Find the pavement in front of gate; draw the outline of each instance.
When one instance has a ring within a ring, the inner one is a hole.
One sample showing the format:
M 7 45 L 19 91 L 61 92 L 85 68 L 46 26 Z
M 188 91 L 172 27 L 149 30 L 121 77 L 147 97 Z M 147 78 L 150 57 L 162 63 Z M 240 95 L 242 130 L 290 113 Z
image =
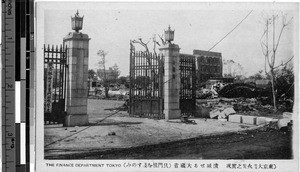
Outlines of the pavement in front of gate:
M 245 130 L 254 129 L 258 127 L 258 126 L 220 121 L 216 119 L 194 119 L 196 124 L 189 124 L 181 123 L 180 120 L 172 120 L 168 121 L 164 120 L 158 120 L 143 118 L 139 118 L 129 117 L 127 112 L 121 111 L 101 121 L 103 119 L 115 111 L 105 110 L 100 115 L 96 105 L 96 109 L 90 108 L 90 126 L 63 127 L 61 124 L 51 125 L 45 125 L 44 130 L 45 136 L 44 140 L 45 148 L 45 157 L 78 153 L 83 153 L 120 148 L 130 148 L 139 146 L 156 144 L 194 138 L 202 136 L 216 135 L 231 132 L 239 132 Z M 88 102 L 92 105 L 99 102 L 90 101 Z M 110 105 L 117 106 L 119 102 L 110 104 Z

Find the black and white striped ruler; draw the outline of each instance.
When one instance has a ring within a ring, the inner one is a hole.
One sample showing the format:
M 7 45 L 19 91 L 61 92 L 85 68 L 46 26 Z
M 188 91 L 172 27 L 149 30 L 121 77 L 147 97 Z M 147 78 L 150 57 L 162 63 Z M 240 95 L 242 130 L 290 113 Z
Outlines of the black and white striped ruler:
M 33 86 L 33 71 L 34 46 L 33 33 L 34 29 L 33 25 L 34 13 L 33 14 L 34 7 L 33 0 L 2 0 L 2 96 L 2 172 L 24 172 L 29 171 L 30 167 L 29 144 L 30 115 L 33 105 L 30 100 L 32 97 L 31 93 Z

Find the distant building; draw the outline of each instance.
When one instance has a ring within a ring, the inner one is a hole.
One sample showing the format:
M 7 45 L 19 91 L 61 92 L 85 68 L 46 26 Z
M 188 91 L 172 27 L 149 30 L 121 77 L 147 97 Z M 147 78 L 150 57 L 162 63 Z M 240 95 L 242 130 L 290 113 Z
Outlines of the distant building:
M 194 50 L 193 52 L 193 56 L 192 54 L 184 54 L 180 53 L 180 56 L 190 57 L 191 58 L 195 58 L 196 62 L 196 71 L 197 85 L 200 86 L 204 86 L 209 79 L 218 78 L 218 79 L 222 78 L 222 68 L 223 70 L 222 61 L 222 57 L 221 53 L 215 52 L 206 51 L 198 50 Z M 226 77 L 225 80 L 223 79 L 220 80 L 226 83 Z M 229 82 L 231 82 L 232 77 L 231 79 L 227 78 L 230 80 Z
M 222 67 L 223 69 L 222 62 L 222 57 L 221 53 L 215 52 L 198 50 L 194 50 L 193 53 L 193 54 L 196 58 L 196 62 L 197 78 L 198 85 L 200 85 L 204 83 L 211 78 L 222 77 Z

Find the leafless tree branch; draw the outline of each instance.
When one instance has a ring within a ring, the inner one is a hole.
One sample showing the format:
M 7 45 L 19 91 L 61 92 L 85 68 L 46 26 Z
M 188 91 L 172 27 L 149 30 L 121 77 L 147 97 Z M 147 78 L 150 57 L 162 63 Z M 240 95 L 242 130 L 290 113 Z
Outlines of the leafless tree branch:
M 279 65 L 273 68 L 274 69 L 279 68 L 279 67 L 287 65 L 294 57 L 293 55 L 289 60 L 284 63 L 283 62 Z
M 146 52 L 149 52 L 148 45 L 146 45 L 150 42 L 144 43 L 141 38 L 139 38 L 138 42 L 137 40 L 133 40 L 132 43 L 137 43 L 144 47 L 146 50 Z
M 278 67 L 283 66 L 287 64 L 291 61 L 294 56 L 287 61 L 288 62 L 283 63 L 280 65 L 275 67 L 274 64 L 275 64 L 276 56 L 275 56 L 278 49 L 281 38 L 284 30 L 291 22 L 293 18 L 291 18 L 288 22 L 287 19 L 287 14 L 283 15 L 282 13 L 282 26 L 281 26 L 278 38 L 274 37 L 276 36 L 275 25 L 276 20 L 278 20 L 279 16 L 278 14 L 274 14 L 274 11 L 272 16 L 267 18 L 262 15 L 264 17 L 265 25 L 265 29 L 260 40 L 262 40 L 264 36 L 265 38 L 265 42 L 261 41 L 261 46 L 263 54 L 265 57 L 265 73 L 268 74 L 268 72 L 271 76 L 272 92 L 273 96 L 274 110 L 275 112 L 277 110 L 276 105 L 276 91 L 275 87 L 276 81 L 276 73 L 275 71 Z M 269 52 L 269 39 L 268 35 L 269 31 L 269 25 L 271 25 L 274 27 L 270 30 L 272 31 L 273 45 L 271 50 Z M 269 72 L 266 71 L 266 63 L 268 63 L 269 68 L 270 68 Z
M 262 48 L 262 52 L 265 58 L 267 56 L 266 52 L 263 50 L 263 46 Z
M 167 44 L 166 43 L 163 38 L 163 35 L 159 35 L 158 33 L 158 35 L 163 45 Z

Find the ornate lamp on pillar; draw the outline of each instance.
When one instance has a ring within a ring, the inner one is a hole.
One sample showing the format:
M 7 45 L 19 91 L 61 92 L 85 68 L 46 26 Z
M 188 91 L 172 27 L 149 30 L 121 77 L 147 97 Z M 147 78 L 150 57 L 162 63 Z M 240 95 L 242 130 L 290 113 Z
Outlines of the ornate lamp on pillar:
M 78 34 L 79 30 L 82 30 L 83 24 L 83 17 L 85 16 L 80 17 L 79 14 L 78 9 L 77 12 L 74 17 L 71 17 L 71 21 L 72 29 L 76 31 Z
M 164 46 L 159 49 L 161 54 L 164 56 L 164 74 L 165 72 L 164 81 L 164 110 L 165 118 L 166 120 L 173 119 L 180 119 L 181 115 L 181 113 L 179 103 L 180 80 L 179 67 L 179 51 L 180 49 L 178 45 L 171 43 L 174 39 L 174 30 L 171 30 L 170 25 L 168 29 L 169 30 L 165 30 L 165 41 L 167 42 Z
M 175 30 L 172 31 L 170 27 L 169 25 L 168 30 L 165 30 L 165 41 L 169 43 L 172 43 L 170 42 L 174 40 L 174 32 Z
M 63 38 L 64 46 L 67 46 L 68 70 L 66 71 L 67 75 L 66 94 L 66 104 L 65 104 L 67 115 L 65 121 L 64 126 L 79 126 L 88 124 L 87 104 L 88 88 L 88 78 L 89 44 L 89 36 L 78 31 L 82 30 L 83 22 L 83 17 L 79 16 L 78 10 L 74 17 L 71 17 L 71 24 L 72 28 L 76 32 L 71 32 Z

